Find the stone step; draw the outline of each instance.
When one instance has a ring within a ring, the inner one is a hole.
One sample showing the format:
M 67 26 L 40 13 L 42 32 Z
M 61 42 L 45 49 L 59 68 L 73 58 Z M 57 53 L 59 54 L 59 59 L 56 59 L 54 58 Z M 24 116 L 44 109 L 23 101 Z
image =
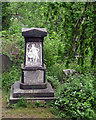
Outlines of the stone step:
M 45 89 L 32 89 L 28 90 L 20 89 L 20 82 L 16 82 L 14 83 L 13 92 L 13 96 L 14 98 L 18 98 L 25 97 L 23 98 L 30 97 L 34 97 L 32 98 L 37 97 L 37 98 L 40 97 L 54 97 L 54 92 L 52 88 L 50 83 L 47 83 L 47 88 Z
M 31 97 L 25 97 L 24 100 L 28 102 L 32 102 L 40 100 L 38 101 L 44 101 L 48 102 L 52 100 L 55 100 L 57 98 L 53 97 L 33 97 L 35 98 Z M 22 98 L 14 98 L 13 95 L 13 86 L 11 86 L 10 99 L 10 104 L 14 104 L 20 101 Z
M 39 83 L 35 84 L 37 83 L 29 84 L 20 83 L 20 88 L 25 90 L 32 89 L 43 89 L 47 88 L 47 83 Z

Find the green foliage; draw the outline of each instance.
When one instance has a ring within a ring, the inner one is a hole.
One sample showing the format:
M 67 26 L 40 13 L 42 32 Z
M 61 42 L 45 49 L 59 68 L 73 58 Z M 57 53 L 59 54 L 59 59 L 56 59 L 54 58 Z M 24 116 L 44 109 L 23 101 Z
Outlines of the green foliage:
M 11 34 L 10 30 L 9 33 L 6 33 L 6 31 L 3 31 L 2 34 L 4 37 L 2 39 L 2 45 L 3 43 L 2 49 L 2 53 L 8 55 L 12 61 L 13 63 L 18 64 L 18 63 L 21 64 L 24 60 L 24 41 L 22 35 L 21 37 L 21 33 L 18 32 L 11 35 Z
M 39 100 L 34 104 L 38 107 L 40 106 L 40 101 Z
M 86 56 L 89 56 L 89 49 L 91 49 L 90 61 L 91 65 L 90 67 L 95 67 L 96 64 L 95 57 L 96 59 L 95 48 L 96 39 L 95 34 L 95 24 L 96 14 L 95 16 L 96 8 L 96 3 L 88 3 L 83 2 L 79 3 L 72 2 L 74 3 L 62 2 L 61 3 L 55 2 L 56 3 L 48 2 L 41 2 L 37 3 L 31 2 L 32 3 L 27 2 L 25 3 L 21 2 L 17 3 L 15 2 L 13 3 L 3 3 L 2 8 L 2 9 L 6 11 L 2 13 L 5 15 L 5 14 L 9 15 L 6 18 L 11 20 L 11 25 L 8 31 L 10 31 L 10 37 L 6 40 L 10 41 L 11 39 L 10 38 L 13 34 L 17 36 L 16 33 L 20 33 L 22 27 L 26 28 L 27 27 L 42 27 L 47 28 L 48 34 L 47 38 L 45 39 L 44 46 L 44 54 L 45 62 L 48 68 L 49 67 L 55 63 L 59 63 L 66 62 L 66 66 L 67 68 L 74 58 L 75 54 L 79 54 L 80 57 L 76 58 L 78 59 L 78 64 L 83 68 L 80 68 L 84 70 L 85 60 Z M 21 45 L 23 38 L 22 40 L 18 37 L 16 40 L 18 39 L 18 45 Z M 79 39 L 77 41 L 76 37 L 77 38 Z M 8 46 L 9 44 L 5 45 Z M 16 55 L 15 58 L 17 59 Z M 5 10 L 8 9 L 8 11 Z M 13 49 L 15 49 L 14 46 Z M 76 49 L 75 47 L 76 44 Z M 20 57 L 21 59 L 21 54 Z M 11 19 L 10 18 L 11 15 Z
M 90 74 L 85 74 L 87 75 L 80 74 L 82 75 L 71 77 L 61 86 L 59 86 L 57 94 L 57 98 L 55 104 L 55 106 L 57 106 L 59 110 L 59 114 L 58 114 L 61 118 L 74 119 L 79 119 L 77 120 L 84 119 L 95 119 L 96 117 L 96 91 L 94 90 L 93 83 L 95 78 Z
M 54 100 L 53 100 L 46 102 L 47 107 L 53 107 L 54 103 Z
M 24 98 L 23 98 L 19 100 L 20 101 L 15 104 L 17 107 L 23 107 L 23 108 L 27 107 L 27 104 Z
M 3 30 L 4 30 L 8 29 L 11 23 L 11 19 L 10 21 L 11 18 L 10 9 L 10 3 L 6 2 L 2 2 L 2 26 Z
M 18 108 L 26 108 L 27 107 L 27 103 L 25 99 L 23 98 L 21 98 L 17 103 L 13 104 L 8 103 L 8 107 L 15 109 Z
M 13 65 L 10 70 L 9 72 L 4 72 L 2 75 L 2 89 L 3 89 L 8 92 L 9 91 L 10 91 L 11 86 L 15 81 L 19 81 L 20 80 L 21 72 L 20 66 L 18 67 L 17 65 L 17 67 L 14 65 Z
M 96 78 L 96 46 L 96 35 L 95 31 L 96 31 L 95 23 L 96 15 L 95 16 L 96 8 L 96 3 L 82 2 L 78 3 L 74 2 L 70 3 L 71 2 L 36 2 L 13 2 L 9 3 L 2 3 L 2 19 L 3 23 L 2 40 L 2 53 L 8 55 L 14 64 L 10 71 L 10 72 L 3 73 L 2 78 L 2 88 L 9 92 L 10 87 L 15 81 L 20 79 L 21 74 L 21 70 L 18 66 L 24 62 L 24 48 L 25 43 L 24 38 L 21 34 L 21 28 L 41 27 L 47 29 L 48 33 L 47 37 L 44 38 L 44 60 L 47 67 L 47 74 L 46 78 L 53 86 L 57 92 L 57 100 L 55 104 L 55 109 L 52 105 L 52 111 L 55 112 L 55 110 L 59 117 L 66 119 L 91 119 L 95 119 L 96 113 L 96 96 L 96 86 L 96 80 L 92 76 L 93 74 Z M 63 76 L 62 70 L 68 68 L 73 69 L 79 73 L 83 73 L 92 71 L 92 75 L 88 74 L 84 75 L 73 76 L 68 79 L 63 85 L 59 84 L 62 82 Z M 21 100 L 16 106 L 20 107 L 21 106 L 26 106 L 25 102 Z M 37 107 L 42 106 L 39 100 L 36 104 Z M 79 57 L 75 57 L 76 54 Z M 35 106 L 32 104 L 33 108 Z M 17 64 L 17 67 L 13 67 L 16 66 Z
M 35 108 L 36 107 L 34 103 L 32 102 L 27 102 L 27 107 L 30 108 Z
M 50 66 L 51 67 L 47 70 L 49 71 L 48 74 L 50 76 L 52 76 L 58 80 L 60 81 L 58 82 L 62 82 L 63 76 L 63 70 L 65 67 L 63 63 L 62 64 L 56 63 L 54 65 Z
M 50 66 L 55 64 L 56 63 L 61 63 L 63 59 L 62 56 L 63 53 L 64 55 L 64 47 L 65 47 L 62 41 L 60 41 L 59 36 L 55 33 L 57 32 L 53 32 L 52 34 L 51 32 L 51 38 L 48 34 L 47 37 L 46 39 L 45 37 L 44 46 L 44 57 L 45 65 L 46 63 L 47 67 L 51 67 Z
M 59 111 L 58 108 L 57 110 L 55 106 L 55 108 L 53 107 L 50 108 L 51 113 L 57 116 Z M 60 117 L 59 116 L 59 118 L 60 118 Z
M 45 107 L 45 103 L 40 102 L 42 101 L 37 100 L 35 104 L 35 107 Z
M 56 77 L 55 75 L 54 77 L 52 76 L 46 75 L 46 80 L 52 84 L 52 86 L 56 89 L 59 83 L 59 81 Z
M 6 107 L 15 109 L 20 108 L 35 108 L 38 107 L 36 108 L 41 107 L 45 107 L 45 103 L 40 102 L 39 100 L 37 101 L 28 101 L 30 102 L 27 101 L 22 97 L 18 102 L 14 104 L 10 104 L 10 103 L 8 98 L 8 106 Z

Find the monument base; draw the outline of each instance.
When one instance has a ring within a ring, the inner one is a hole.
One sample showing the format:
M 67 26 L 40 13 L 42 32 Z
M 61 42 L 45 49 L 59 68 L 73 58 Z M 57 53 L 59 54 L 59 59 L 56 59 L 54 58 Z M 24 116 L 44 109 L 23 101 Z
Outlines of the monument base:
M 47 83 L 47 87 L 43 89 L 26 89 L 28 90 L 24 89 L 21 89 L 20 86 L 20 82 L 15 82 L 11 87 L 10 97 L 10 101 L 11 105 L 13 103 L 19 102 L 18 101 L 23 98 L 28 101 L 39 100 L 45 100 L 46 101 L 55 100 L 54 93 L 54 92 L 53 88 L 52 88 L 50 83 Z
M 32 89 L 43 89 L 47 88 L 47 83 L 38 83 L 28 84 L 20 83 L 20 88 L 23 89 L 27 89 L 25 90 Z

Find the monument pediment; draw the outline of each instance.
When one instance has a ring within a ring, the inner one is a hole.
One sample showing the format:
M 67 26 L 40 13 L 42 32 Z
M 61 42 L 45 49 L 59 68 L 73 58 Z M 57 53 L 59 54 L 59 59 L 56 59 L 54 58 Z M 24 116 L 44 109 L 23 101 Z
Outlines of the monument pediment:
M 47 36 L 47 30 L 44 28 L 36 28 L 32 27 L 34 28 L 22 28 L 22 36 L 27 37 L 42 37 Z

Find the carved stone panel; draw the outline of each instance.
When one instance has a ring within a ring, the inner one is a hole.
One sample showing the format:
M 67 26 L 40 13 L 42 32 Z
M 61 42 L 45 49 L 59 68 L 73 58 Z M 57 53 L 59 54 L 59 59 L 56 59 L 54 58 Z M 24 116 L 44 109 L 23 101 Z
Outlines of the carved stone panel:
M 26 66 L 29 67 L 36 67 L 39 66 L 37 67 L 42 66 L 42 43 L 40 42 L 27 42 L 26 45 Z

